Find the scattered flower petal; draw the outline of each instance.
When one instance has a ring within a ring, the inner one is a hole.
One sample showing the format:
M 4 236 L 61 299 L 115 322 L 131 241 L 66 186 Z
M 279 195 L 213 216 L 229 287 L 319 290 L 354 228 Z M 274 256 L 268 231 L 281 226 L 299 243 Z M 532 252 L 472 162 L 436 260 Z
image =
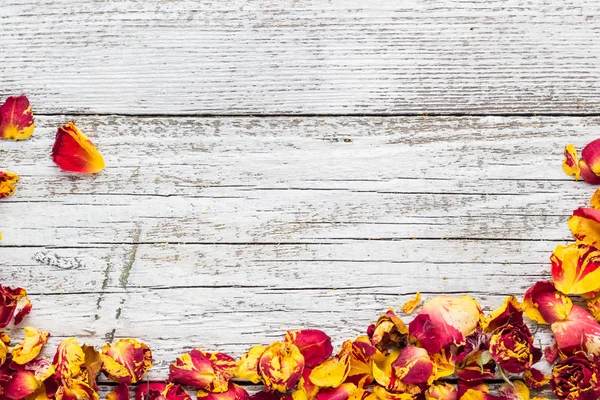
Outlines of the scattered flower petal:
M 298 382 L 302 374 L 305 365 L 303 356 L 299 349 L 294 344 L 287 342 L 273 342 L 264 352 L 259 361 L 259 373 L 268 391 L 278 391 L 283 393 L 293 388 Z
M 383 314 L 378 318 L 377 322 L 369 327 L 367 332 L 372 344 L 382 351 L 383 351 L 391 347 L 402 347 L 406 345 L 408 341 L 408 337 L 409 329 L 404 323 L 392 310 L 388 310 L 385 314 Z
M 266 347 L 262 346 L 254 346 L 246 353 L 241 357 L 237 364 L 237 369 L 236 378 L 243 380 L 247 380 L 255 384 L 259 383 L 262 380 L 258 372 L 258 363 L 260 358 L 266 349 Z
M 142 383 L 137 385 L 135 392 L 135 400 L 192 400 L 189 395 L 180 385 L 172 383 L 156 382 L 149 382 L 147 383 Z
M 570 144 L 565 147 L 565 153 L 564 151 L 565 158 L 562 166 L 564 171 L 570 176 L 574 176 L 576 181 L 580 179 L 580 169 L 578 165 L 579 160 L 578 159 L 577 150 L 573 144 Z
M 448 383 L 443 382 L 439 382 L 429 387 L 429 388 L 425 393 L 425 400 L 458 400 L 458 391 L 456 387 Z
M 79 129 L 74 122 L 71 122 L 58 128 L 54 145 L 52 151 L 52 159 L 62 170 L 70 172 L 92 174 L 100 172 L 105 166 L 103 158 L 94 145 Z
M 102 368 L 102 362 L 100 354 L 94 347 L 83 344 L 82 348 L 84 355 L 84 361 L 81 367 L 80 372 L 76 377 L 76 379 L 86 381 L 94 390 L 98 391 L 98 386 L 96 380 L 97 376 Z
M 551 376 L 548 376 L 539 370 L 535 368 L 531 368 L 531 369 L 527 371 L 523 374 L 523 378 L 528 387 L 532 389 L 539 389 L 547 385 L 550 381 Z
M 551 326 L 558 347 L 563 354 L 571 355 L 580 350 L 600 356 L 600 325 L 586 310 L 579 306 L 573 304 L 571 312 L 565 320 L 554 322 Z
M 337 387 L 328 389 L 322 390 L 317 394 L 316 399 L 319 400 L 348 400 L 358 388 L 352 383 L 344 383 Z
M 79 374 L 85 359 L 85 355 L 77 340 L 73 338 L 69 338 L 62 341 L 57 348 L 53 362 L 53 364 L 56 370 L 55 375 L 57 379 L 66 379 L 75 377 Z
M 333 349 L 331 342 L 331 338 L 321 330 L 310 329 L 293 332 L 294 331 L 288 331 L 285 338 L 285 342 L 293 343 L 300 351 L 304 358 L 306 367 L 313 368 L 320 364 L 332 355 Z
M 552 282 L 548 281 L 541 281 L 536 283 L 525 292 L 523 305 L 525 313 L 529 318 L 541 324 L 549 324 L 566 319 L 570 312 L 573 305 L 571 300 L 556 290 Z
M 25 316 L 31 311 L 32 306 L 27 296 L 26 290 L 22 288 L 12 288 L 0 285 L 0 328 L 4 328 L 12 322 L 16 325 L 20 324 Z
M 16 189 L 16 185 L 20 178 L 17 174 L 10 172 L 4 171 L 0 171 L 0 199 L 13 195 Z
M 116 382 L 130 384 L 138 382 L 143 376 L 152 366 L 152 353 L 147 345 L 134 339 L 122 339 L 114 344 L 107 344 L 102 347 L 102 353 L 100 357 L 102 361 L 102 371 L 112 380 Z
M 600 289 L 600 250 L 588 245 L 582 244 L 571 244 L 567 246 L 558 245 L 551 256 L 552 268 L 552 276 L 556 289 L 565 294 L 583 294 L 595 291 Z
M 495 376 L 496 364 L 490 352 L 485 350 L 478 350 L 471 353 L 455 367 L 458 378 L 462 381 L 470 383 L 479 383 L 485 379 L 493 379 Z
M 107 395 L 107 400 L 129 400 L 129 389 L 127 385 L 128 384 L 122 383 L 118 386 L 112 391 Z
M 588 310 L 593 317 L 598 321 L 600 322 L 600 295 L 597 296 L 587 301 L 586 305 L 587 305 Z
M 376 347 L 372 345 L 370 339 L 366 336 L 359 336 L 352 344 L 350 363 L 350 370 L 347 381 L 355 384 L 358 388 L 362 388 L 372 383 L 374 379 L 372 371 L 373 361 L 375 359 L 382 359 L 384 356 Z
M 600 243 L 600 211 L 592 208 L 579 208 L 574 210 L 572 216 L 568 222 L 569 227 L 575 237 L 578 241 L 597 248 Z
M 12 361 L 22 365 L 34 360 L 39 354 L 47 342 L 50 336 L 49 332 L 42 331 L 31 327 L 25 327 L 24 329 L 26 337 L 25 337 L 24 341 L 16 345 L 12 350 Z
M 228 390 L 224 392 L 218 393 L 214 393 L 202 391 L 198 391 L 197 396 L 198 399 L 209 400 L 249 400 L 250 397 L 246 390 L 239 386 L 233 383 L 229 383 Z
M 86 383 L 82 381 L 71 379 L 63 379 L 56 393 L 55 398 L 57 400 L 98 400 L 99 398 L 97 392 Z
M 373 373 L 376 381 L 387 390 L 397 392 L 408 392 L 414 394 L 422 392 L 422 386 L 431 384 L 434 378 L 435 366 L 426 350 L 422 348 L 414 346 L 408 346 L 400 350 L 391 351 L 387 357 L 381 361 L 375 361 L 373 368 Z
M 581 158 L 578 163 L 581 173 L 581 175 L 587 183 L 594 184 L 600 183 L 600 138 L 591 142 L 582 149 Z
M 315 385 L 322 387 L 336 388 L 344 382 L 350 373 L 351 364 L 352 342 L 348 340 L 344 342 L 340 351 L 336 356 L 325 361 L 313 369 L 310 375 L 310 381 Z
M 421 293 L 417 292 L 414 298 L 410 299 L 403 304 L 402 309 L 405 314 L 409 315 L 413 313 L 419 305 L 421 301 Z
M 0 138 L 12 140 L 23 140 L 28 138 L 34 133 L 34 120 L 33 115 L 29 101 L 26 96 L 10 96 L 0 107 Z
M 209 353 L 196 349 L 179 357 L 174 364 L 170 365 L 170 373 L 169 380 L 174 382 L 212 392 L 226 392 L 229 388 L 229 382 L 236 372 L 237 366 L 235 359 L 228 355 L 223 353 Z
M 382 400 L 415 400 L 415 396 L 410 393 L 395 393 L 387 391 L 385 388 L 376 385 L 373 389 L 377 399 Z

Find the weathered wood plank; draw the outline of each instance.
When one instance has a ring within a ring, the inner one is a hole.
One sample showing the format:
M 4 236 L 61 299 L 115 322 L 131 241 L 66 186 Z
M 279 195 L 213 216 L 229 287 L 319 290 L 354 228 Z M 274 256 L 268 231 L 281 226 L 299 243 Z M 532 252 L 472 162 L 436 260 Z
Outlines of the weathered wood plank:
M 103 2 L 88 0 L 54 1 L 6 0 L 0 10 L 2 25 L 0 47 L 7 56 L 0 65 L 0 97 L 27 91 L 38 113 L 208 114 L 289 113 L 346 114 L 385 113 L 600 113 L 600 70 L 597 63 L 600 50 L 600 6 L 596 0 L 476 1 L 435 0 L 431 1 L 341 0 L 291 0 L 281 1 L 217 0 L 162 2 L 135 1 Z
M 554 246 L 570 239 L 566 222 L 572 209 L 587 202 L 594 188 L 566 177 L 561 169 L 562 147 L 571 141 L 580 146 L 594 138 L 600 118 L 533 117 L 347 118 L 187 118 L 80 117 L 78 122 L 105 155 L 108 168 L 97 176 L 73 176 L 58 171 L 48 158 L 56 126 L 70 119 L 66 116 L 39 117 L 36 135 L 25 143 L 0 142 L 0 167 L 23 174 L 17 194 L 1 203 L 0 282 L 28 287 L 36 309 L 26 322 L 53 332 L 50 349 L 68 335 L 97 346 L 113 338 L 135 336 L 152 346 L 157 366 L 149 378 L 162 379 L 175 356 L 194 346 L 241 355 L 251 344 L 271 342 L 289 328 L 320 327 L 328 331 L 337 343 L 361 333 L 384 309 L 397 306 L 420 290 L 427 299 L 441 293 L 468 293 L 480 300 L 486 312 L 499 305 L 507 294 L 521 295 L 533 282 L 548 277 L 548 258 Z M 545 346 L 552 340 L 543 328 L 538 335 Z

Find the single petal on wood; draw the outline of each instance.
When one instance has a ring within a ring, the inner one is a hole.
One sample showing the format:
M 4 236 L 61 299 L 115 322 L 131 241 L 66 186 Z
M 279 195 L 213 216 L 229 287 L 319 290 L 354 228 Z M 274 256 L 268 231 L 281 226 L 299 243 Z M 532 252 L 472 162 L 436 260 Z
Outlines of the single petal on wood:
M 14 97 L 9 97 L 0 107 L 0 138 L 12 140 L 21 140 L 29 138 L 34 133 L 34 120 L 29 101 L 26 96 L 16 96 Z
M 92 174 L 100 172 L 105 166 L 103 158 L 94 145 L 79 129 L 74 122 L 70 122 L 65 125 L 58 128 L 54 145 L 52 151 L 52 159 L 62 170 L 70 172 Z

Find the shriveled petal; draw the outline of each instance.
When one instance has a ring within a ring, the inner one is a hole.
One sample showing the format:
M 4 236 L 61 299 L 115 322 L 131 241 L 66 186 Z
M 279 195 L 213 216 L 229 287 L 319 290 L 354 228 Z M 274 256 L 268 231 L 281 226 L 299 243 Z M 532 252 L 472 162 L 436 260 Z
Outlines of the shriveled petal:
M 57 379 L 65 379 L 72 378 L 78 375 L 85 360 L 85 355 L 81 347 L 75 338 L 69 338 L 62 341 L 57 348 L 53 362 L 53 364 L 56 370 L 55 375 Z
M 532 287 L 527 290 L 524 296 L 523 306 L 526 314 L 529 318 L 541 324 L 550 324 L 554 322 L 564 320 L 569 314 L 573 305 L 571 300 L 566 296 L 556 290 L 552 282 L 548 281 L 541 281 L 535 283 Z
M 507 324 L 522 325 L 523 323 L 523 309 L 520 303 L 513 295 L 505 299 L 503 305 L 493 310 L 486 318 L 482 326 L 485 332 L 491 332 L 500 327 Z
M 94 347 L 83 344 L 82 348 L 84 355 L 84 361 L 79 374 L 74 379 L 82 380 L 88 383 L 94 390 L 98 391 L 98 386 L 96 380 L 97 376 L 102 368 L 102 360 L 100 354 Z
M 402 309 L 405 314 L 409 315 L 413 313 L 419 305 L 421 301 L 421 293 L 417 292 L 414 298 L 410 299 L 403 304 Z
M 429 387 L 429 388 L 425 393 L 425 400 L 458 400 L 458 391 L 456 387 L 448 383 L 443 382 L 439 382 Z
M 452 353 L 446 350 L 442 350 L 441 352 L 433 354 L 429 354 L 434 364 L 434 375 L 433 379 L 435 380 L 447 377 L 451 375 L 455 372 L 455 365 Z
M 233 383 L 229 383 L 228 390 L 224 392 L 220 393 L 214 393 L 202 391 L 198 391 L 197 396 L 198 399 L 207 400 L 249 400 L 249 395 L 246 390 L 239 386 Z
M 418 341 L 419 345 L 431 353 L 436 353 L 450 345 L 460 346 L 465 344 L 465 338 L 476 330 L 483 318 L 483 314 L 477 302 L 470 296 L 451 297 L 447 296 L 438 296 L 424 304 L 419 314 L 409 325 L 410 335 Z
M 129 384 L 138 382 L 143 376 L 152 366 L 152 353 L 147 345 L 134 339 L 122 339 L 114 344 L 106 344 L 102 349 L 102 353 L 100 357 L 102 361 L 102 369 L 106 376 L 116 382 Z
M 344 383 L 339 386 L 334 388 L 322 390 L 317 394 L 316 399 L 319 400 L 348 400 L 358 388 L 352 383 Z
M 273 342 L 264 352 L 259 361 L 259 371 L 266 388 L 270 391 L 276 391 L 284 393 L 296 386 L 301 376 L 305 366 L 304 359 L 301 352 L 294 344 L 287 342 Z
M 558 347 L 556 343 L 553 344 L 544 348 L 544 356 L 547 362 L 551 364 L 555 362 L 559 355 L 559 351 Z
M 568 222 L 570 228 L 575 238 L 579 241 L 585 244 L 596 247 L 600 244 L 600 211 L 592 208 L 579 208 L 574 210 L 572 216 Z
M 258 363 L 260 358 L 266 349 L 266 346 L 254 346 L 246 353 L 241 357 L 237 364 L 237 371 L 236 376 L 238 379 L 251 381 L 252 383 L 256 384 L 262 380 L 258 372 Z
M 571 244 L 567 246 L 558 245 L 551 256 L 552 268 L 552 276 L 556 289 L 565 294 L 582 294 L 595 291 L 600 289 L 600 250 L 588 245 L 582 244 Z
M 526 384 L 521 381 L 516 380 L 511 383 L 512 384 L 507 383 L 502 385 L 498 390 L 501 395 L 503 399 L 510 400 L 530 400 L 530 393 L 529 389 Z
M 127 384 L 122 383 L 107 395 L 107 400 L 129 400 L 129 389 L 127 385 Z
M 13 195 L 16 189 L 16 185 L 20 178 L 17 174 L 11 172 L 5 171 L 0 171 L 0 199 Z
M 135 392 L 135 400 L 191 400 L 191 398 L 187 392 L 178 384 L 159 382 L 145 382 L 137 385 Z
M 98 393 L 85 382 L 72 379 L 63 379 L 56 393 L 55 398 L 57 400 L 98 400 L 99 398 Z
M 370 339 L 366 336 L 359 336 L 352 344 L 352 349 L 350 361 L 350 370 L 347 381 L 356 384 L 360 389 L 372 383 L 374 379 L 372 373 L 373 360 L 377 358 L 383 358 L 384 356 L 376 347 L 372 345 Z
M 523 374 L 523 378 L 527 386 L 532 389 L 539 389 L 549 384 L 551 376 L 545 374 L 539 370 L 535 368 L 531 368 L 531 369 L 527 371 Z
M 334 388 L 340 386 L 347 378 L 350 372 L 351 365 L 352 343 L 351 341 L 345 341 L 340 351 L 336 356 L 325 361 L 313 369 L 310 375 L 310 379 L 313 384 L 322 387 L 327 387 Z
M 600 356 L 600 325 L 586 310 L 579 306 L 573 305 L 572 309 L 568 316 L 565 320 L 555 322 L 550 326 L 554 334 L 557 345 L 561 352 L 568 355 L 573 354 L 578 351 L 582 350 L 588 353 Z
M 30 327 L 25 327 L 24 329 L 26 337 L 23 341 L 15 346 L 12 350 L 12 361 L 18 364 L 25 364 L 36 358 L 46 344 L 50 336 L 50 332 L 43 331 Z
M 495 376 L 496 364 L 489 351 L 481 350 L 480 350 L 469 353 L 467 357 L 456 366 L 456 371 L 458 378 L 462 381 L 470 383 L 478 383 L 486 379 L 493 379 Z
M 0 285 L 0 328 L 4 328 L 12 322 L 16 325 L 20 324 L 25 316 L 31 311 L 32 306 L 27 296 L 26 290 L 22 288 L 12 288 Z
M 368 330 L 368 335 L 371 340 L 372 344 L 376 346 L 379 350 L 383 351 L 391 347 L 403 347 L 407 342 L 409 332 L 408 328 L 404 323 L 392 310 L 389 310 L 380 316 L 375 324 L 371 325 Z
M 570 176 L 574 176 L 576 181 L 580 179 L 580 169 L 578 165 L 579 159 L 578 161 L 578 156 L 576 148 L 573 144 L 568 144 L 565 148 L 564 154 L 565 158 L 562 165 L 564 171 Z
M 91 174 L 100 172 L 105 166 L 103 158 L 94 145 L 79 129 L 74 122 L 70 122 L 65 125 L 58 128 L 54 145 L 52 151 L 52 159 L 63 171 Z
M 501 366 L 503 370 L 513 373 L 523 373 L 540 360 L 542 356 L 542 350 L 534 346 L 534 339 L 528 327 L 524 324 L 516 325 L 509 323 L 498 328 L 491 333 L 489 340 L 489 349 L 490 353 L 496 362 Z
M 416 396 L 410 393 L 395 393 L 387 391 L 384 387 L 375 386 L 373 389 L 377 399 L 382 400 L 416 400 L 417 398 Z
M 237 366 L 235 359 L 228 355 L 223 353 L 211 353 L 205 352 L 199 349 L 196 349 L 177 358 L 176 362 L 170 366 L 170 373 L 169 380 L 174 382 L 212 392 L 226 392 L 229 388 L 229 381 L 236 374 Z
M 587 305 L 588 310 L 593 317 L 598 321 L 600 322 L 600 295 L 599 295 L 587 301 L 586 305 Z
M 26 96 L 10 96 L 0 107 L 0 138 L 12 140 L 21 140 L 29 138 L 34 133 L 34 119 L 29 100 Z
M 321 330 L 311 329 L 305 329 L 307 330 L 293 331 L 288 331 L 285 338 L 285 342 L 293 343 L 300 351 L 304 358 L 306 367 L 313 368 L 320 364 L 332 355 L 333 349 L 331 342 L 331 338 Z

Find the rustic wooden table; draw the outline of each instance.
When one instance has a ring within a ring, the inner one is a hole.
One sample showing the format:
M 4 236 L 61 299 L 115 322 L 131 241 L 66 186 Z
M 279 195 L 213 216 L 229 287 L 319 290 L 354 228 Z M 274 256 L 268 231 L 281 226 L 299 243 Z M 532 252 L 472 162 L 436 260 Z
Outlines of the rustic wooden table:
M 361 333 L 381 311 L 394 307 L 421 291 L 426 299 L 442 293 L 473 295 L 488 312 L 510 294 L 519 296 L 534 282 L 549 276 L 549 256 L 555 245 L 571 239 L 566 222 L 572 208 L 585 204 L 593 189 L 564 175 L 560 167 L 563 147 L 568 141 L 580 146 L 600 134 L 600 4 L 595 0 L 400 0 L 257 0 L 179 1 L 4 0 L 0 12 L 0 98 L 26 92 L 36 113 L 36 131 L 30 142 L 0 142 L 0 167 L 22 174 L 17 194 L 0 205 L 0 283 L 27 287 L 35 307 L 27 322 L 53 332 L 50 348 L 69 335 L 96 346 L 120 337 L 139 337 L 153 349 L 156 365 L 148 377 L 162 380 L 175 356 L 195 346 L 239 355 L 253 344 L 268 343 L 292 328 L 321 327 L 337 342 Z M 108 168 L 97 176 L 74 176 L 59 172 L 48 157 L 56 127 L 72 119 L 98 144 Z M 543 330 L 537 333 L 547 345 L 551 337 Z

